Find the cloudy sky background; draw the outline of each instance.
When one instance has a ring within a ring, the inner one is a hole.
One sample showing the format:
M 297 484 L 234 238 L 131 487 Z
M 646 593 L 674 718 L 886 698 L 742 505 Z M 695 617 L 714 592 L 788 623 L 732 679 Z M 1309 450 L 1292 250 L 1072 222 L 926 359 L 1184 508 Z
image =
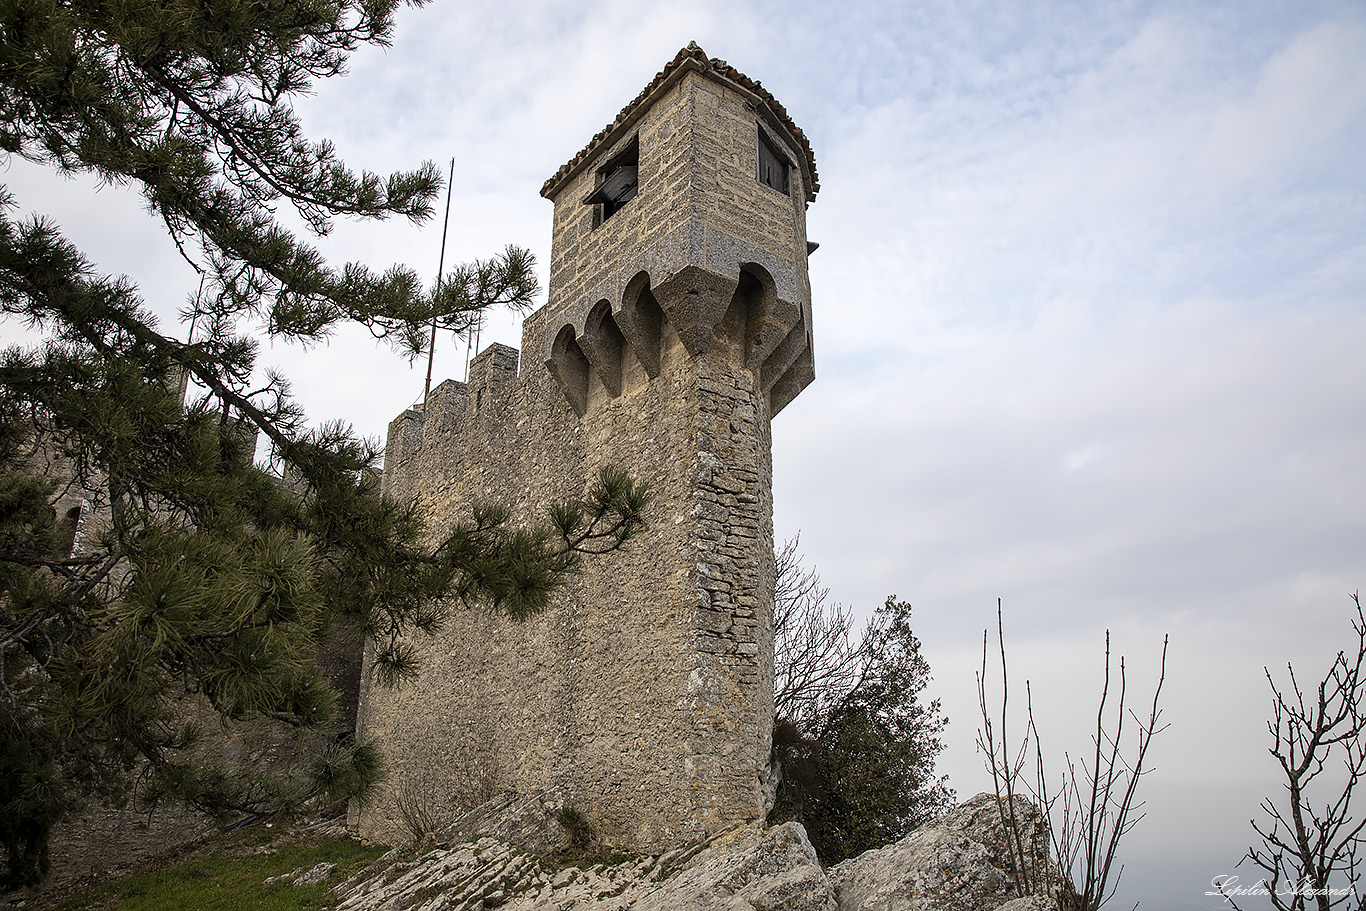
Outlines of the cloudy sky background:
M 669 10 L 618 0 L 579 4 L 482 2 L 404 11 L 391 50 L 358 53 L 349 77 L 323 85 L 299 106 L 311 136 L 332 138 L 352 165 L 380 171 L 457 158 L 448 263 L 521 243 L 548 262 L 551 208 L 537 190 L 690 39 L 765 83 L 812 139 L 823 187 L 809 214 L 818 378 L 774 424 L 778 537 L 801 533 L 802 550 L 838 599 L 867 613 L 892 592 L 910 601 L 951 727 L 942 767 L 963 797 L 989 785 L 973 746 L 981 637 L 1002 598 L 1013 677 L 1032 680 L 1048 753 L 1084 750 L 1099 685 L 1105 629 L 1128 660 L 1132 692 L 1151 694 L 1164 632 L 1172 634 L 1161 735 L 1144 788 L 1149 815 L 1126 842 L 1123 907 L 1219 908 L 1203 891 L 1246 851 L 1259 798 L 1280 790 L 1266 748 L 1267 665 L 1317 676 L 1352 638 L 1349 597 L 1366 579 L 1366 9 L 1359 3 L 923 3 L 907 6 L 705 0 Z M 170 322 L 195 279 L 127 190 L 59 179 L 15 160 L 0 175 L 26 211 L 46 212 L 106 270 L 129 274 Z M 262 362 L 282 366 L 315 420 L 345 418 L 372 436 L 421 394 L 423 374 L 360 333 L 339 333 L 325 347 L 264 349 Z M 340 225 L 323 246 L 333 257 L 435 270 L 442 230 L 433 224 Z M 436 378 L 463 376 L 464 352 L 447 343 L 438 351 Z M 502 317 L 484 338 L 520 345 L 517 319 Z

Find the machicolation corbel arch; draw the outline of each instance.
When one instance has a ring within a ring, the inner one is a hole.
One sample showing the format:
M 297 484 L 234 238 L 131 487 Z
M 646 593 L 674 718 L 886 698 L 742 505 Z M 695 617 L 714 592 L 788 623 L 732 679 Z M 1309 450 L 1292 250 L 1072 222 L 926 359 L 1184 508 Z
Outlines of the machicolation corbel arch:
M 554 204 L 548 303 L 525 320 L 521 351 L 495 344 L 473 358 L 467 383 L 446 381 L 389 426 L 384 482 L 389 495 L 417 500 L 433 527 L 443 527 L 478 501 L 503 503 L 520 519 L 532 519 L 550 501 L 576 495 L 603 464 L 616 464 L 652 484 L 649 529 L 622 549 L 590 560 L 544 613 L 524 621 L 464 610 L 436 637 L 415 640 L 422 677 L 396 690 L 363 680 L 360 735 L 378 740 L 390 768 L 389 791 L 352 814 L 363 835 L 386 838 L 400 834 L 400 802 L 416 792 L 439 818 L 494 790 L 553 785 L 569 795 L 604 842 L 628 849 L 659 850 L 764 816 L 771 793 L 773 547 L 770 420 L 814 379 L 805 213 L 819 186 L 808 140 L 768 90 L 693 44 L 682 50 L 609 125 L 544 184 L 541 193 Z
M 667 277 L 657 293 L 649 273 L 642 270 L 612 293 L 616 300 L 603 297 L 581 314 L 566 313 L 562 323 L 548 327 L 546 367 L 556 379 L 571 406 L 582 417 L 587 407 L 589 375 L 593 373 L 611 398 L 622 394 L 623 358 L 633 357 L 650 380 L 659 375 L 663 326 L 670 323 L 689 353 L 696 357 L 718 344 L 730 345 L 745 367 L 759 375 L 761 392 L 769 399 L 770 416 L 780 411 L 814 376 L 810 330 L 801 306 L 778 294 L 778 285 L 770 271 L 758 263 L 742 263 L 733 280 L 688 265 Z

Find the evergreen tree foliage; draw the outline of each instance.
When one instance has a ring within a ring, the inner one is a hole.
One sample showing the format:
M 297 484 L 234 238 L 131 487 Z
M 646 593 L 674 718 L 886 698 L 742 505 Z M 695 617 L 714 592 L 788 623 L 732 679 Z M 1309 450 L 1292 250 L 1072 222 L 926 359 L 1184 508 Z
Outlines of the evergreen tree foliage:
M 955 797 L 945 778 L 934 776 L 934 762 L 944 746 L 941 737 L 945 723 L 937 699 L 926 703 L 920 698 L 930 679 L 930 669 L 910 625 L 911 605 L 890 595 L 857 640 L 851 635 L 852 617 L 843 607 L 826 604 L 828 594 L 813 571 L 801 569 L 792 540 L 780 551 L 775 618 L 776 714 L 772 756 L 782 775 L 770 822 L 794 819 L 802 823 L 823 862 L 828 865 L 895 841 L 946 811 Z
M 253 380 L 258 337 L 311 343 L 342 323 L 359 323 L 409 357 L 422 353 L 430 325 L 462 333 L 492 305 L 528 306 L 537 290 L 530 255 L 520 249 L 454 269 L 430 292 L 410 269 L 333 265 L 275 218 L 277 207 L 293 208 L 313 234 L 326 234 L 334 217 L 425 219 L 442 182 L 432 163 L 388 177 L 347 169 L 329 143 L 307 140 L 289 103 L 317 79 L 338 75 L 357 46 L 388 43 L 393 0 L 119 0 L 0 0 L 0 150 L 49 167 L 136 188 L 204 283 L 182 315 L 198 327 L 187 342 L 158 326 L 129 280 L 101 274 L 42 216 L 17 217 L 12 199 L 0 186 L 0 312 L 42 330 L 44 344 L 0 356 L 0 838 L 6 850 L 3 886 L 41 879 L 51 827 L 90 798 L 137 798 L 142 802 L 174 797 L 214 815 L 280 812 L 365 794 L 382 772 L 374 746 L 347 738 L 318 656 L 329 637 L 370 637 L 378 676 L 392 683 L 415 669 L 409 636 L 438 628 L 451 603 L 526 615 L 540 609 L 583 554 L 619 546 L 637 529 L 648 492 L 619 471 L 603 471 L 578 502 L 559 507 L 534 526 L 514 524 L 506 511 L 484 507 L 452 529 L 425 529 L 415 506 L 380 497 L 377 447 L 339 424 L 309 428 L 283 377 Z M 265 722 L 318 733 L 318 748 L 298 765 L 251 774 L 206 762 L 197 752 L 211 723 Z M 54 502 L 85 500 L 79 547 L 73 520 L 55 516 Z M 270 443 L 270 466 L 252 464 L 258 436 Z M 205 393 L 188 406 L 181 400 L 187 379 Z

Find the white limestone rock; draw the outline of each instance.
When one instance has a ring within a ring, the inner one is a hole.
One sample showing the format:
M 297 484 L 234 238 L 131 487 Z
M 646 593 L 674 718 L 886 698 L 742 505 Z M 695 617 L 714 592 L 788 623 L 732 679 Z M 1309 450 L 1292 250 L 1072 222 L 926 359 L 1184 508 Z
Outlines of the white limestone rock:
M 798 823 L 788 823 L 768 829 L 745 828 L 723 836 L 690 861 L 682 871 L 642 896 L 632 910 L 655 911 L 729 909 L 740 911 L 835 911 L 834 894 L 803 828 Z
M 1043 895 L 1029 895 L 1014 899 L 1000 906 L 996 911 L 1057 911 L 1058 905 L 1054 899 Z
M 984 911 L 995 908 L 1010 898 L 1007 878 L 992 864 L 989 849 L 959 832 L 934 827 L 920 829 L 898 842 L 885 848 L 866 852 L 831 869 L 828 874 L 837 892 L 839 911 Z
M 828 875 L 837 892 L 840 911 L 994 911 L 1019 896 L 1001 811 L 994 796 L 983 792 L 956 808 L 930 826 L 922 827 L 895 844 L 859 855 L 828 870 Z M 1013 811 L 1016 827 L 1034 848 L 1026 859 L 1032 878 L 1052 871 L 1047 856 L 1047 828 L 1036 808 L 1024 798 L 1015 796 L 1006 812 Z
M 435 844 L 415 858 L 412 849 L 396 851 L 336 889 L 340 911 L 481 911 L 495 907 L 507 911 L 1043 911 L 1053 907 L 1045 898 L 1017 896 L 999 813 L 991 795 L 978 795 L 931 826 L 924 827 L 896 843 L 824 870 L 802 826 L 792 822 L 770 828 L 743 827 L 662 856 L 632 856 L 617 864 L 556 868 L 534 855 L 491 836 L 460 845 Z M 1043 821 L 1031 805 L 1017 797 L 1014 802 L 1017 821 L 1029 835 L 1044 836 Z M 525 813 L 531 803 L 504 799 L 510 816 L 540 824 L 540 811 Z M 499 828 L 496 813 L 481 814 L 481 828 Z

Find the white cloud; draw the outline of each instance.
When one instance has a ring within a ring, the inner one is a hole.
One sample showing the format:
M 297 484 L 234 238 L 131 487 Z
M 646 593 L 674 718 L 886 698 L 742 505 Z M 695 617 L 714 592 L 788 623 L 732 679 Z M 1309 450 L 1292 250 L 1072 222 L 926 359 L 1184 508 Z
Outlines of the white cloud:
M 1263 67 L 1249 92 L 1220 106 L 1197 153 L 1197 163 L 1204 179 L 1238 184 L 1279 171 L 1294 179 L 1310 178 L 1316 169 L 1336 163 L 1332 160 L 1343 148 L 1335 143 L 1345 131 L 1360 140 L 1366 123 L 1366 23 L 1355 21 L 1324 23 L 1294 38 Z

